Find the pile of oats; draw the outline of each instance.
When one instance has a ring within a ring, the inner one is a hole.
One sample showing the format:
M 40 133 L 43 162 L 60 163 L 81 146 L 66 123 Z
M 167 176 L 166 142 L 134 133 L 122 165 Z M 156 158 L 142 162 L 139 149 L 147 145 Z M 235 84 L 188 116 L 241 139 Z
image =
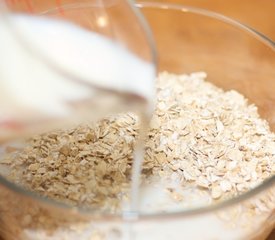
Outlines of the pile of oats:
M 213 200 L 221 200 L 238 195 L 251 189 L 275 173 L 275 134 L 270 131 L 267 121 L 260 118 L 255 105 L 249 104 L 247 99 L 239 93 L 233 90 L 226 92 L 210 83 L 205 81 L 206 73 L 194 73 L 190 75 L 178 75 L 163 73 L 158 77 L 157 96 L 157 106 L 151 124 L 151 128 L 147 145 L 147 155 L 145 168 L 153 169 L 153 173 L 162 176 L 170 176 L 176 173 L 185 186 L 191 184 L 195 187 L 208 190 Z
M 143 171 L 143 178 L 176 176 L 184 187 L 189 186 L 208 192 L 213 202 L 223 200 L 238 195 L 251 189 L 275 173 L 275 136 L 270 130 L 267 122 L 260 118 L 255 105 L 249 104 L 246 98 L 234 90 L 226 92 L 205 80 L 206 73 L 194 73 L 190 75 L 175 75 L 164 72 L 157 79 L 157 103 L 146 142 L 146 153 Z M 106 118 L 95 125 L 79 126 L 69 130 L 60 130 L 33 137 L 23 149 L 14 151 L 4 159 L 0 160 L 0 164 L 9 166 L 10 170 L 7 178 L 12 181 L 42 195 L 65 203 L 90 207 L 97 207 L 114 211 L 118 209 L 123 198 L 127 198 L 129 192 L 134 144 L 138 134 L 138 119 L 133 113 L 127 113 Z
M 28 140 L 25 147 L 21 150 L 13 149 L 7 149 L 12 153 L 0 163 L 10 166 L 10 170 L 8 175 L 8 179 L 22 186 L 43 196 L 71 205 L 80 205 L 84 207 L 95 207 L 103 209 L 106 207 L 110 211 L 117 208 L 122 199 L 129 189 L 128 185 L 131 175 L 132 155 L 135 139 L 137 135 L 137 118 L 134 114 L 128 113 L 127 114 L 119 115 L 105 119 L 94 125 L 84 125 L 68 130 L 60 130 L 36 136 Z

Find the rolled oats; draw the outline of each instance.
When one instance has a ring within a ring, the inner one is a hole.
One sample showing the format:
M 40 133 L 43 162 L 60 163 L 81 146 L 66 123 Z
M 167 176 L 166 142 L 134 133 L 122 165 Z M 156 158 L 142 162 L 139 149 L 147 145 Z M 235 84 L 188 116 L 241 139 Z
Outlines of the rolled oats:
M 157 103 L 146 142 L 146 151 L 143 169 L 143 179 L 155 175 L 162 177 L 176 176 L 184 186 L 191 186 L 209 192 L 213 202 L 236 196 L 249 190 L 275 173 L 275 135 L 270 130 L 267 122 L 260 118 L 255 105 L 251 104 L 239 93 L 233 90 L 229 91 L 224 91 L 205 80 L 206 73 L 193 73 L 189 75 L 176 75 L 165 72 L 159 75 L 157 82 Z M 126 113 L 107 118 L 93 125 L 83 125 L 67 130 L 59 130 L 36 136 L 30 139 L 25 147 L 19 150 L 11 147 L 7 149 L 8 155 L 0 164 L 10 166 L 11 170 L 7 177 L 12 181 L 42 195 L 68 204 L 113 209 L 119 208 L 119 203 L 127 197 L 130 184 L 134 145 L 138 134 L 138 117 L 132 113 Z M 174 198 L 178 201 L 188 201 L 187 198 L 174 193 Z M 267 203 L 257 202 L 257 207 L 261 210 L 266 210 Z

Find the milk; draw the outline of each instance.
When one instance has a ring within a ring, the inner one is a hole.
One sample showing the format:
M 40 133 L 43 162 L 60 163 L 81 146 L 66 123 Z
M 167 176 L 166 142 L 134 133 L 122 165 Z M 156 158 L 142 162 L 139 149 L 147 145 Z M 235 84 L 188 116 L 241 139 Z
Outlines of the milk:
M 155 182 L 145 183 L 141 189 L 141 202 L 140 209 L 145 213 L 154 213 L 163 214 L 163 217 L 156 217 L 152 219 L 129 222 L 117 221 L 92 221 L 89 223 L 64 229 L 57 229 L 53 235 L 49 235 L 41 230 L 26 229 L 25 232 L 28 240 L 75 240 L 73 239 L 93 240 L 165 240 L 169 239 L 174 240 L 211 240 L 215 239 L 222 240 L 234 240 L 251 239 L 249 233 L 255 232 L 255 228 L 260 229 L 270 213 L 259 214 L 252 219 L 249 215 L 249 210 L 240 204 L 236 206 L 223 209 L 219 211 L 212 211 L 208 213 L 182 217 L 180 215 L 165 219 L 165 215 L 171 213 L 178 213 L 191 208 L 183 203 L 188 199 L 197 199 L 197 202 L 188 202 L 195 207 L 210 204 L 207 194 L 200 198 L 199 189 L 185 188 L 173 181 L 163 181 L 157 178 Z M 186 200 L 182 201 L 176 201 L 167 194 L 166 187 L 172 187 L 182 194 Z M 227 219 L 223 219 L 221 215 L 225 215 Z M 129 236 L 129 226 L 131 234 Z
M 0 72 L 1 76 L 0 87 L 0 121 L 9 117 L 20 117 L 17 110 L 24 109 L 41 113 L 51 116 L 62 116 L 71 114 L 71 110 L 66 102 L 77 101 L 93 97 L 98 89 L 106 89 L 121 92 L 135 94 L 151 102 L 154 96 L 154 81 L 155 71 L 154 66 L 132 54 L 119 44 L 98 34 L 83 29 L 73 24 L 60 20 L 55 20 L 44 17 L 21 15 L 12 15 L 0 20 L 0 50 L 1 54 L 0 63 Z M 86 83 L 92 87 L 87 88 Z

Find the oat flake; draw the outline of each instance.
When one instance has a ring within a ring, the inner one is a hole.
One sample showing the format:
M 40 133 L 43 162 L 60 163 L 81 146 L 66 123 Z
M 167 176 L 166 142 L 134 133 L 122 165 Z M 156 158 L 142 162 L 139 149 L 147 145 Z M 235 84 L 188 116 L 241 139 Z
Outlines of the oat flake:
M 236 196 L 251 189 L 275 173 L 275 135 L 270 130 L 267 121 L 260 118 L 255 105 L 249 104 L 247 99 L 235 90 L 225 91 L 204 80 L 206 73 L 193 73 L 189 75 L 177 75 L 164 72 L 157 78 L 157 102 L 146 144 L 146 154 L 143 169 L 143 179 L 149 178 L 154 175 L 165 177 L 173 176 L 179 179 L 184 186 L 192 186 L 199 189 L 207 190 L 212 198 L 212 202 L 219 201 Z M 133 149 L 138 133 L 138 118 L 132 113 L 125 113 L 104 119 L 96 124 L 78 126 L 68 130 L 59 130 L 36 136 L 28 140 L 27 144 L 23 149 L 8 151 L 6 159 L 0 160 L 0 164 L 10 167 L 8 179 L 42 195 L 68 204 L 107 209 L 115 212 L 120 206 L 120 202 L 127 197 L 130 182 L 133 159 Z M 175 198 L 178 201 L 189 201 L 178 194 Z M 258 209 L 266 210 L 266 205 L 258 204 Z

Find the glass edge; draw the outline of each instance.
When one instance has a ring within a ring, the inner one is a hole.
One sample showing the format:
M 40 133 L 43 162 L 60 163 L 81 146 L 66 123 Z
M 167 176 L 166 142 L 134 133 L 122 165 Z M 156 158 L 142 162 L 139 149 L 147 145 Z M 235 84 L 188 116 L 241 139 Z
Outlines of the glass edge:
M 156 70 L 158 63 L 158 56 L 155 42 L 153 34 L 149 25 L 146 19 L 143 14 L 139 10 L 137 4 L 133 3 L 135 2 L 131 0 L 126 0 L 129 4 L 134 13 L 140 22 L 140 23 L 144 30 L 147 38 L 147 40 L 151 50 L 152 60 L 155 70 Z

